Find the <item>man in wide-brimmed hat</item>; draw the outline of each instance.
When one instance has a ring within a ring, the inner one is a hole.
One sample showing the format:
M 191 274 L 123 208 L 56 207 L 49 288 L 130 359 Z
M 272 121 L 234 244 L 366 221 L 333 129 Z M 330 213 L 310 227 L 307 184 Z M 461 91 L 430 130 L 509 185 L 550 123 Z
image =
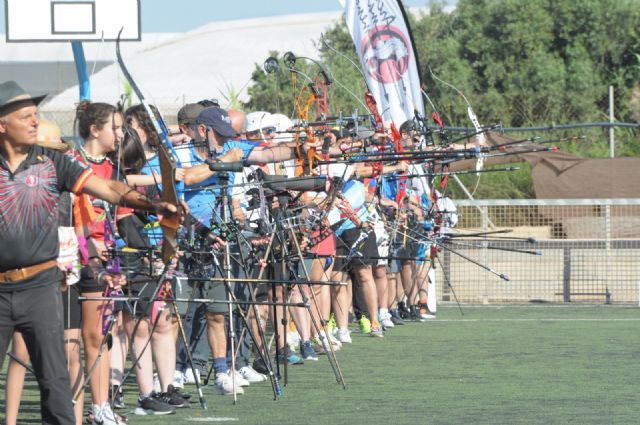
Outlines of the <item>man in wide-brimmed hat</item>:
M 57 265 L 59 247 L 58 232 L 58 206 L 61 192 L 85 193 L 111 203 L 171 214 L 178 210 L 162 202 L 153 204 L 145 197 L 119 181 L 106 181 L 94 175 L 91 170 L 64 154 L 37 145 L 39 124 L 38 105 L 46 96 L 35 97 L 28 94 L 15 81 L 0 83 L 0 212 L 0 337 L 0 368 L 14 330 L 21 332 L 28 347 L 33 368 L 41 390 L 41 412 L 43 424 L 75 424 L 70 387 L 63 346 L 62 302 L 59 289 L 63 276 Z M 116 287 L 124 283 L 124 276 L 103 274 L 101 279 L 107 285 Z

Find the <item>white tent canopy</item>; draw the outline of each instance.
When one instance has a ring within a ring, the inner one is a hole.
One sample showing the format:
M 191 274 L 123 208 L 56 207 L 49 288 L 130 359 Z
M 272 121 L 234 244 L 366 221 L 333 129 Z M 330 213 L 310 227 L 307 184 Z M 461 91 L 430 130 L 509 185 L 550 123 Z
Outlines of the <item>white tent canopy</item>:
M 135 53 L 124 54 L 125 62 L 135 80 L 141 87 L 150 101 L 165 108 L 164 113 L 173 114 L 182 104 L 208 98 L 218 98 L 224 107 L 225 97 L 231 89 L 239 93 L 240 100 L 248 100 L 247 88 L 256 63 L 261 65 L 272 50 L 283 52 L 291 51 L 300 56 L 317 57 L 317 50 L 314 45 L 321 33 L 341 17 L 340 12 L 328 12 L 212 23 L 162 42 L 154 46 Z M 114 103 L 124 91 L 124 79 L 117 64 L 113 63 L 91 76 L 91 91 L 93 100 Z M 43 111 L 70 109 L 77 100 L 78 87 L 74 86 L 51 99 L 42 107 Z

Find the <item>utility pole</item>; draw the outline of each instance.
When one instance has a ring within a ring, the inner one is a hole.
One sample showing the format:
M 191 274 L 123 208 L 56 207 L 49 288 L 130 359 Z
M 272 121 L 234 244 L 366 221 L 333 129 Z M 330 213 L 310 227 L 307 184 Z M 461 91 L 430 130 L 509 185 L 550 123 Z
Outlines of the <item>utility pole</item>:
M 614 121 L 614 90 L 613 86 L 609 86 L 609 120 L 610 124 L 609 131 L 609 140 L 610 154 L 610 158 L 615 158 L 614 151 L 614 129 L 613 125 Z

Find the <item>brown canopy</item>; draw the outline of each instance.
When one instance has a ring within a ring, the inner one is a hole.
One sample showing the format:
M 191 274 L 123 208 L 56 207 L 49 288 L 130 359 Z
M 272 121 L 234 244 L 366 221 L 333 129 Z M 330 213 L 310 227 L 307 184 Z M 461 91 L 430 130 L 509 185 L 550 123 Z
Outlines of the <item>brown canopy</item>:
M 507 156 L 489 157 L 485 159 L 485 166 L 491 166 L 525 161 L 531 165 L 534 190 L 538 199 L 585 198 L 640 198 L 640 158 L 588 159 L 560 151 L 546 151 L 548 152 L 524 153 Z M 487 135 L 487 145 L 493 146 L 507 143 L 514 140 L 500 134 L 492 132 Z M 463 160 L 451 164 L 451 171 L 475 169 L 476 160 Z M 543 146 L 533 143 L 527 143 L 507 148 L 509 151 L 523 151 Z

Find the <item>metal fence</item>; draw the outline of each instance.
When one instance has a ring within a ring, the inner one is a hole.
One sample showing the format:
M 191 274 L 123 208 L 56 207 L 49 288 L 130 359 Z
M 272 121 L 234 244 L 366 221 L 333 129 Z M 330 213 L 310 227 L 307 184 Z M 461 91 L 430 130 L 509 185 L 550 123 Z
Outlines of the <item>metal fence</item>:
M 65 107 L 54 107 L 45 104 L 40 111 L 40 115 L 44 118 L 54 122 L 61 128 L 62 134 L 68 137 L 74 134 L 73 126 L 76 112 L 75 111 L 78 102 L 78 98 L 68 98 Z M 161 97 L 150 100 L 160 110 L 168 124 L 175 124 L 177 121 L 177 112 L 185 104 L 191 102 L 196 102 L 202 99 L 193 99 L 189 98 L 184 95 L 168 98 Z M 119 100 L 116 96 L 112 99 L 104 100 L 113 104 Z M 125 109 L 131 105 L 125 104 Z M 139 102 L 135 101 L 134 105 Z
M 458 244 L 450 245 L 455 251 L 472 258 L 509 277 L 509 281 L 503 281 L 495 274 L 488 272 L 446 249 L 441 252 L 436 267 L 439 300 L 454 301 L 452 289 L 461 302 L 480 303 L 550 302 L 629 303 L 639 304 L 640 276 L 640 199 L 565 199 L 561 200 L 497 200 L 455 201 L 460 215 L 456 233 L 469 233 L 507 229 L 513 232 L 494 236 L 532 238 L 536 242 L 502 239 L 496 242 L 481 238 L 456 238 Z M 539 256 L 499 250 L 495 247 L 539 251 Z

